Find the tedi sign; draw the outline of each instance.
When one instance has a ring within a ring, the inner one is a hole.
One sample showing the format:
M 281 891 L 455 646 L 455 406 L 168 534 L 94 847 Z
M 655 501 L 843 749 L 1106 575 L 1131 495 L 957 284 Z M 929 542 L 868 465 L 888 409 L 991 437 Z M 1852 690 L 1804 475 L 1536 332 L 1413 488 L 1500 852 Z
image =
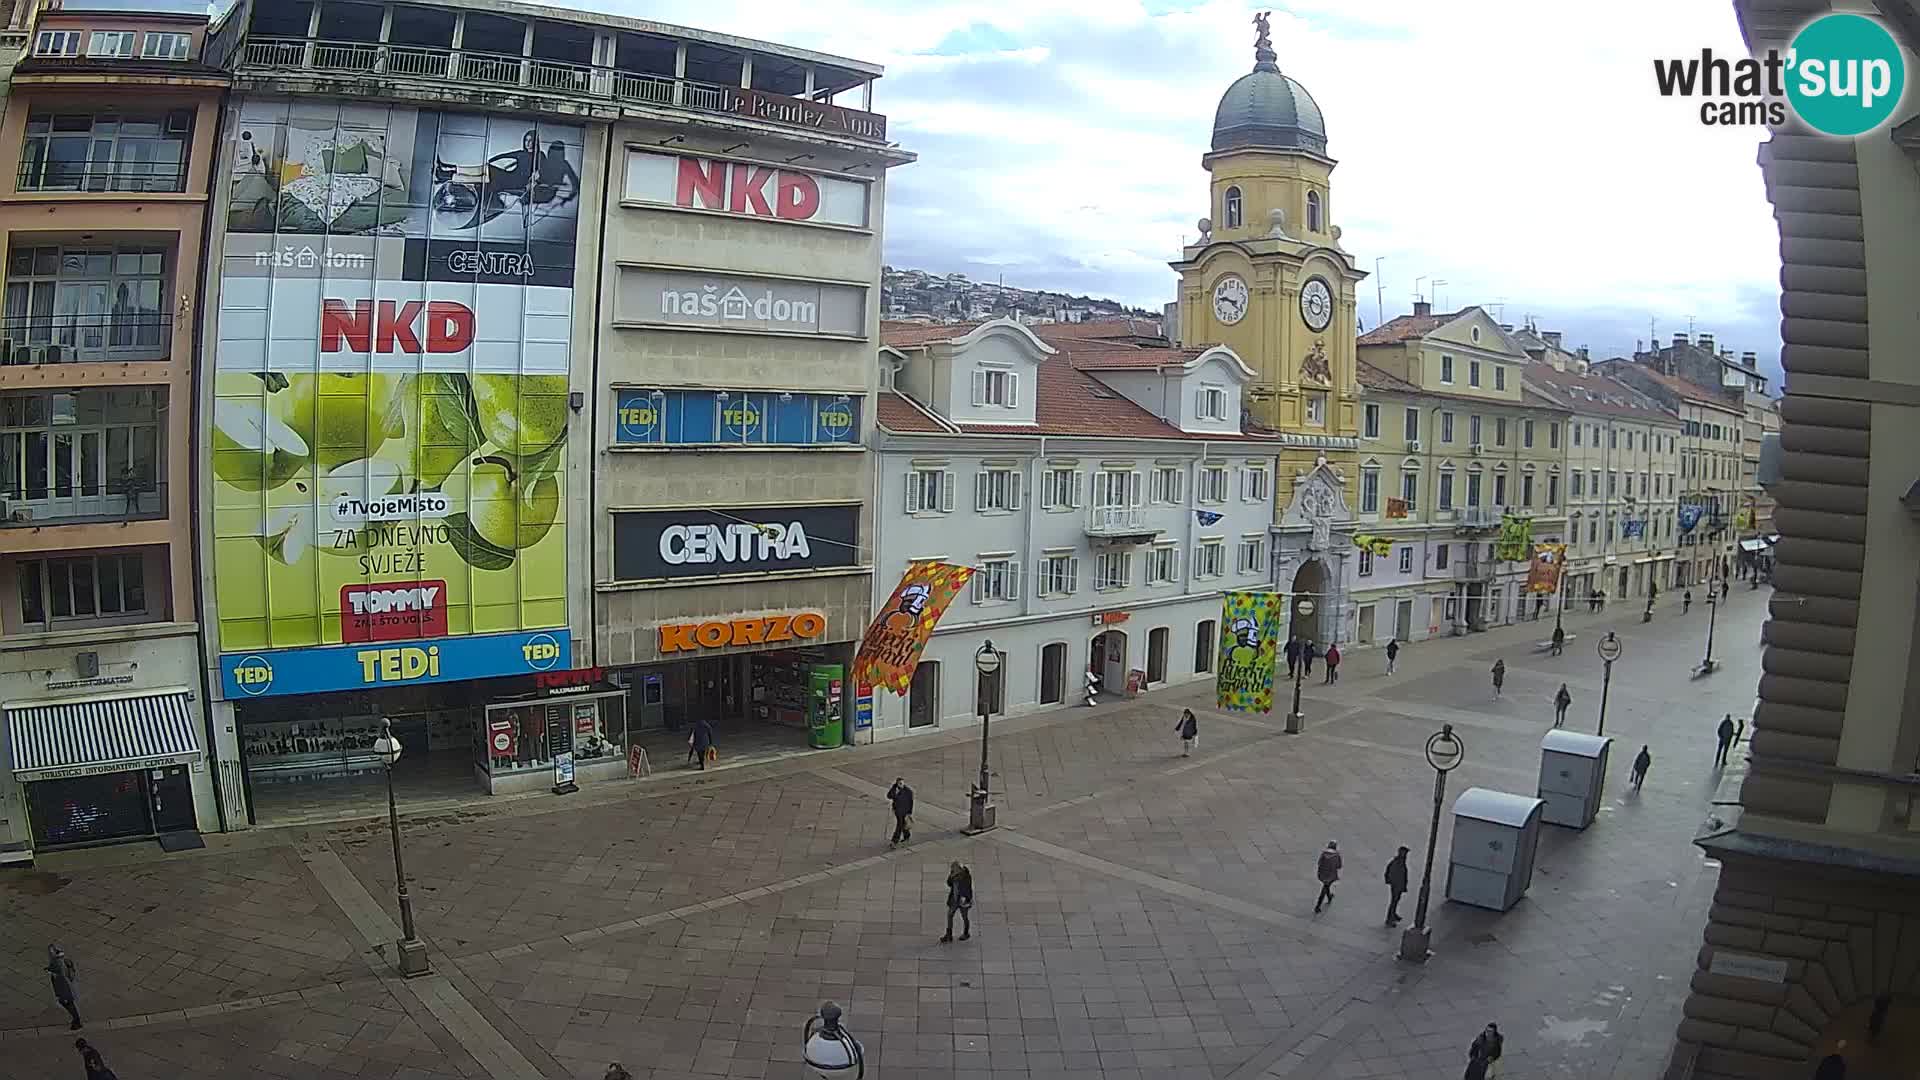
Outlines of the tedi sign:
M 614 519 L 614 572 L 619 580 L 638 580 L 813 570 L 857 565 L 859 506 L 838 506 L 764 507 L 615 512 Z
M 1653 63 L 1657 89 L 1663 97 L 1700 98 L 1700 123 L 1709 126 L 1778 126 L 1786 123 L 1788 107 L 1813 130 L 1841 138 L 1867 133 L 1887 122 L 1905 94 L 1904 56 L 1891 34 L 1876 20 L 1857 14 L 1830 14 L 1811 21 L 1796 34 L 1785 54 L 1771 49 L 1762 56 L 1731 59 L 1716 56 L 1711 49 L 1702 49 L 1698 57 L 1656 58 Z

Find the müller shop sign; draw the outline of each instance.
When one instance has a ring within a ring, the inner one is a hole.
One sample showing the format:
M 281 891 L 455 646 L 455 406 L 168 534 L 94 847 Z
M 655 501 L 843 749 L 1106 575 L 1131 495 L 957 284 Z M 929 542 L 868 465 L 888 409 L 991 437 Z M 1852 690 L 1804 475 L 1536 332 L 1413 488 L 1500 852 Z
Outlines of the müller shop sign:
M 868 226 L 870 185 L 863 182 L 756 163 L 628 150 L 622 198 L 624 202 L 769 219 L 780 222 L 864 228 Z

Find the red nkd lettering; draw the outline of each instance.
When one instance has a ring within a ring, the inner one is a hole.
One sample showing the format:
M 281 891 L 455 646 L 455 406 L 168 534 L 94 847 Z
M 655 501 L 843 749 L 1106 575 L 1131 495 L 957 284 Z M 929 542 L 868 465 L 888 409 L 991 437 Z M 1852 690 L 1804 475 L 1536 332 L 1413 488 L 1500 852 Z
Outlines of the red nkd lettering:
M 782 171 L 777 182 L 775 211 L 779 218 L 791 220 L 807 220 L 812 218 L 820 207 L 820 196 L 818 184 L 812 176 L 806 174 Z
M 730 196 L 728 207 L 731 212 L 759 216 L 774 216 L 774 212 L 766 197 L 766 186 L 778 170 L 765 167 L 757 168 L 751 165 L 737 164 L 732 167 L 732 176 Z
M 729 169 L 726 163 L 682 156 L 678 161 L 675 202 L 678 206 L 719 211 L 726 209 L 726 179 Z
M 461 352 L 471 346 L 475 331 L 475 317 L 471 308 L 453 301 L 423 301 L 355 300 L 350 310 L 346 301 L 325 298 L 321 314 L 320 347 L 322 352 L 441 353 Z M 415 325 L 424 312 L 426 337 L 424 350 Z

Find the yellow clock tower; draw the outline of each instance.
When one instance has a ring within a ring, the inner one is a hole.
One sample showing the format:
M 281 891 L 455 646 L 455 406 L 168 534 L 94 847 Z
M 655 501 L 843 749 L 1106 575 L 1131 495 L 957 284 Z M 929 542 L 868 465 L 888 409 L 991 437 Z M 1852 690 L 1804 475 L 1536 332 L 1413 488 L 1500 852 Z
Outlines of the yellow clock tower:
M 1321 640 L 1346 640 L 1342 584 L 1347 553 L 1330 533 L 1351 533 L 1359 414 L 1356 377 L 1356 285 L 1365 276 L 1340 244 L 1341 229 L 1332 223 L 1330 175 L 1336 163 L 1327 154 L 1325 118 L 1305 87 L 1279 71 L 1265 13 L 1256 16 L 1255 67 L 1228 87 L 1216 111 L 1210 150 L 1201 161 L 1211 174 L 1211 213 L 1199 221 L 1200 237 L 1171 265 L 1180 274 L 1178 326 L 1183 345 L 1227 344 L 1257 373 L 1246 398 L 1247 417 L 1256 425 L 1278 432 L 1283 447 L 1276 505 L 1275 585 L 1282 590 L 1322 596 L 1304 632 Z

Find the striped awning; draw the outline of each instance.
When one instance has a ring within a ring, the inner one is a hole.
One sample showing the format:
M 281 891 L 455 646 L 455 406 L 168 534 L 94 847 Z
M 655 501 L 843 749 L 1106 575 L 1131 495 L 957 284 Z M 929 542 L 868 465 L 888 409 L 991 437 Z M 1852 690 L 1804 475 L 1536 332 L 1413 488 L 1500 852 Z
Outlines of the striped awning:
M 18 781 L 55 779 L 177 764 L 198 759 L 203 754 L 190 691 L 181 690 L 64 701 L 43 701 L 6 707 L 6 716 L 13 772 Z

